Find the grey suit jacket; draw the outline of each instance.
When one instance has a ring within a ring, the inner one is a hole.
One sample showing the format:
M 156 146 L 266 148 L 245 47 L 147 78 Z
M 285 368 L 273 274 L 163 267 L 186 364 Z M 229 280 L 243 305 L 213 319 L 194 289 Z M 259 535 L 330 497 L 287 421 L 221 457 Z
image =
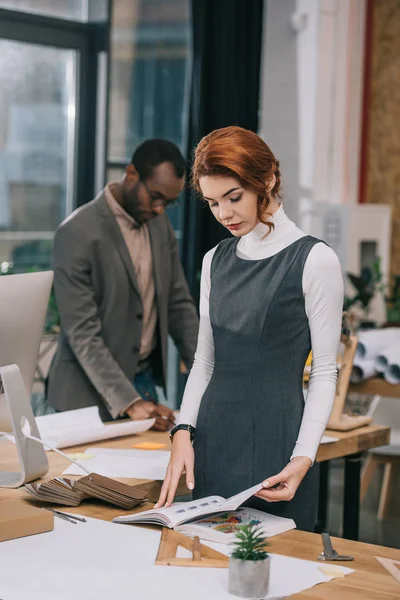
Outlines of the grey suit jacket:
M 141 299 L 132 262 L 121 232 L 102 192 L 96 199 L 76 211 L 60 225 L 55 235 L 53 255 L 55 295 L 60 314 L 62 328 L 58 348 L 50 369 L 47 384 L 47 398 L 49 405 L 60 411 L 98 405 L 103 419 L 117 418 L 138 394 L 133 385 L 139 357 L 143 313 Z M 166 379 L 168 333 L 172 337 L 185 364 L 191 368 L 197 342 L 198 318 L 194 303 L 189 293 L 179 258 L 177 242 L 167 215 L 161 215 L 148 222 L 152 252 L 158 317 L 158 361 L 154 360 L 158 380 L 163 385 Z

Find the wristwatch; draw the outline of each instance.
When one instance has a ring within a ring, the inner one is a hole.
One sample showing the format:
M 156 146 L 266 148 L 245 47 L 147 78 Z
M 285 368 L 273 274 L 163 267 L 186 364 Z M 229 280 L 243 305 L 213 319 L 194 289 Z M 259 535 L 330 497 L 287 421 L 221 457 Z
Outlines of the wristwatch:
M 173 437 L 177 431 L 181 430 L 185 430 L 189 432 L 190 436 L 190 442 L 193 443 L 195 435 L 196 429 L 192 426 L 189 424 L 179 424 L 172 428 L 170 432 L 170 436 L 171 442 L 173 441 Z

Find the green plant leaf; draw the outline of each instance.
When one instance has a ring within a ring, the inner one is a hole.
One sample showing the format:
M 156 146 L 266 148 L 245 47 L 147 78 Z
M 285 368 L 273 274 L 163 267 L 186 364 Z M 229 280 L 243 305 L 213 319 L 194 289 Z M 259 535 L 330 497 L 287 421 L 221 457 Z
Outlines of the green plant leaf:
M 350 281 L 354 287 L 359 293 L 364 291 L 367 286 L 367 283 L 362 277 L 354 275 L 350 273 L 347 274 L 347 275 Z
M 261 529 L 257 525 L 249 524 L 243 526 L 239 526 L 238 530 L 236 534 L 234 544 L 233 543 L 234 548 L 232 553 L 232 557 L 244 560 L 252 560 L 254 561 L 263 560 L 269 556 L 265 549 L 266 545 L 266 539 Z
M 377 258 L 373 264 L 372 269 L 373 273 L 373 277 L 376 283 L 380 283 L 381 282 L 383 278 L 383 274 L 381 270 L 381 259 Z
M 363 267 L 361 270 L 361 279 L 368 285 L 372 283 L 374 279 L 374 273 L 373 268 L 366 266 L 368 267 Z

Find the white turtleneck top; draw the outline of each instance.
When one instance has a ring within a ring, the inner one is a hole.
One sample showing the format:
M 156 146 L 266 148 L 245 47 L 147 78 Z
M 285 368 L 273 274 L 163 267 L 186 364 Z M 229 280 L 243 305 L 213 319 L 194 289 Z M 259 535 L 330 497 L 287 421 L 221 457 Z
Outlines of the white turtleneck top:
M 343 281 L 340 263 L 334 251 L 323 243 L 317 243 L 311 249 L 305 263 L 302 278 L 302 286 L 305 302 L 305 308 L 309 324 L 313 357 L 308 389 L 303 416 L 296 444 L 291 457 L 304 456 L 308 457 L 314 462 L 318 447 L 331 413 L 336 388 L 337 370 L 337 355 L 340 337 L 343 303 Z M 202 397 L 212 376 L 214 364 L 214 346 L 213 333 L 209 315 L 210 275 L 211 263 L 216 247 L 204 255 L 201 280 L 200 313 L 200 324 L 197 349 L 194 362 L 186 386 L 180 413 L 179 423 L 187 423 L 195 427 Z M 237 255 L 242 259 L 257 260 L 273 256 L 294 242 L 306 235 L 286 216 L 282 204 L 269 220 L 276 226 L 268 234 L 269 228 L 260 222 L 250 233 L 240 238 L 236 248 Z

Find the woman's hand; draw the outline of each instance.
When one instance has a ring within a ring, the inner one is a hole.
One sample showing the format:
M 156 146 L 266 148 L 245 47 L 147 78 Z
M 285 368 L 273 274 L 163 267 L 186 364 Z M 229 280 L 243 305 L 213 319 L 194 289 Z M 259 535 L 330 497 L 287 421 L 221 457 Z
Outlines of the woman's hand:
M 173 437 L 173 442 L 171 456 L 166 475 L 161 491 L 159 499 L 154 508 L 165 507 L 169 506 L 173 501 L 179 482 L 182 473 L 186 470 L 186 484 L 189 490 L 194 490 L 194 452 L 193 447 L 190 441 L 190 432 L 183 430 L 178 430 Z
M 307 457 L 295 457 L 281 472 L 274 476 L 270 477 L 263 482 L 263 489 L 255 495 L 268 502 L 289 501 L 293 499 L 298 487 L 312 464 L 311 460 Z

